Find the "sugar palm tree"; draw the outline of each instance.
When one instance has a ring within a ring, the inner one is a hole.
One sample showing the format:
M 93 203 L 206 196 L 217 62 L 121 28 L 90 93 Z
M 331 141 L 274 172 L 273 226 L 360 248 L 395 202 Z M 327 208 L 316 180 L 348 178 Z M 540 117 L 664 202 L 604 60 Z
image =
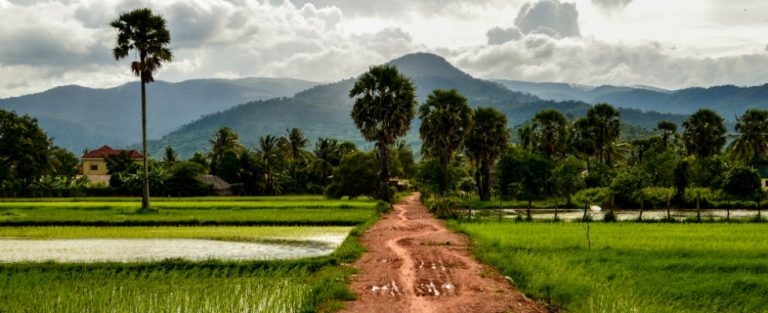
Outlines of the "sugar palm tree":
M 474 122 L 468 133 L 465 142 L 465 147 L 467 155 L 475 167 L 475 174 L 479 195 L 482 200 L 490 200 L 490 188 L 489 183 L 490 173 L 490 169 L 506 147 L 509 141 L 510 134 L 507 128 L 507 120 L 506 115 L 499 111 L 492 108 L 477 108 L 474 112 Z
M 534 149 L 539 151 L 550 157 L 559 157 L 564 156 L 567 144 L 568 134 L 568 122 L 561 112 L 554 110 L 545 110 L 536 114 L 532 120 L 531 129 L 531 136 L 533 141 Z
M 228 151 L 232 151 L 238 155 L 244 148 L 239 141 L 239 136 L 235 131 L 228 127 L 221 127 L 217 132 L 213 138 L 208 141 L 212 146 L 210 154 L 211 161 L 210 166 L 211 173 L 218 175 L 217 171 L 220 165 L 222 156 Z
M 355 101 L 351 114 L 352 119 L 366 141 L 376 142 L 377 158 L 380 164 L 379 178 L 381 183 L 380 196 L 384 201 L 389 201 L 390 195 L 387 183 L 389 176 L 389 150 L 398 138 L 405 135 L 410 128 L 411 122 L 415 114 L 416 100 L 414 85 L 409 79 L 399 73 L 395 67 L 390 65 L 373 66 L 356 81 L 349 94 Z
M 728 151 L 735 160 L 746 163 L 752 162 L 758 159 L 768 159 L 768 111 L 755 109 L 750 109 L 737 119 L 735 130 L 739 133 L 737 137 L 728 147 Z
M 683 138 L 684 144 L 688 154 L 696 155 L 700 159 L 704 159 L 712 156 L 720 152 L 726 141 L 726 136 L 727 131 L 725 127 L 723 118 L 714 111 L 707 109 L 700 109 L 692 115 L 683 123 L 684 129 Z
M 419 115 L 421 125 L 419 131 L 423 143 L 421 152 L 424 156 L 437 158 L 440 162 L 442 175 L 439 187 L 440 193 L 448 190 L 448 167 L 456 151 L 463 147 L 465 134 L 471 126 L 472 120 L 472 112 L 467 103 L 467 99 L 454 89 L 448 90 L 437 89 L 428 95 L 426 102 L 419 107 Z
M 160 68 L 163 62 L 170 62 L 173 58 L 172 53 L 168 46 L 170 42 L 170 33 L 166 28 L 166 22 L 161 16 L 153 14 L 149 8 L 143 8 L 122 14 L 109 24 L 117 30 L 116 45 L 113 50 L 113 55 L 117 61 L 128 56 L 131 50 L 136 50 L 137 57 L 131 64 L 131 71 L 140 78 L 141 84 L 142 142 L 144 156 L 143 165 L 143 171 L 144 177 L 142 197 L 142 209 L 146 210 L 150 207 L 149 193 L 148 160 L 146 116 L 146 84 L 154 81 L 154 72 Z

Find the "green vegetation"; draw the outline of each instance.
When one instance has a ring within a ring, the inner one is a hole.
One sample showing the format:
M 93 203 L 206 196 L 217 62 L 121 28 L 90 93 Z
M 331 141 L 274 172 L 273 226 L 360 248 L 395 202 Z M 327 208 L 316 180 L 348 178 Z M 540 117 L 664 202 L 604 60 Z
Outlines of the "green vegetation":
M 589 224 L 590 250 L 586 235 L 586 224 L 568 223 L 460 223 L 454 222 L 448 223 L 453 229 L 467 233 L 473 239 L 475 255 L 483 261 L 497 267 L 527 294 L 546 301 L 569 312 L 768 312 L 768 282 L 764 278 L 768 270 L 768 236 L 763 225 L 745 224 Z

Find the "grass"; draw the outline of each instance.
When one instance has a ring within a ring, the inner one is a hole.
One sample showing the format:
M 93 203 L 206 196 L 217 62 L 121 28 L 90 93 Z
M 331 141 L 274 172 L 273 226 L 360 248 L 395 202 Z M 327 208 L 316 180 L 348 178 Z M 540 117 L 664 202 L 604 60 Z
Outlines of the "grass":
M 768 312 L 768 233 L 765 225 L 755 224 L 638 224 L 630 223 L 608 224 L 590 224 L 591 249 L 587 248 L 586 225 L 578 223 L 459 223 L 451 220 L 449 227 L 466 233 L 472 238 L 474 253 L 481 260 L 497 267 L 506 275 L 510 276 L 525 293 L 571 312 Z
M 377 220 L 376 202 L 364 200 L 325 200 L 317 196 L 291 196 L 287 197 L 211 198 L 187 198 L 182 201 L 153 199 L 156 213 L 138 214 L 137 198 L 69 199 L 0 200 L 0 233 L 0 237 L 57 238 L 196 238 L 246 240 L 305 238 L 320 233 L 350 232 L 347 238 L 330 256 L 282 261 L 202 261 L 167 260 L 159 262 L 116 263 L 25 263 L 0 264 L 0 312 L 145 312 L 149 311 L 262 312 L 329 312 L 339 308 L 343 301 L 355 298 L 346 286 L 355 269 L 339 265 L 356 260 L 366 250 L 358 243 L 358 238 L 366 228 Z M 332 225 L 328 227 L 242 227 L 242 225 Z M 120 225 L 133 227 L 84 227 L 76 225 Z M 158 227 L 158 225 L 194 225 L 198 227 Z M 237 227 L 206 227 L 198 225 L 241 225 Z M 68 225 L 57 227 L 35 227 L 39 225 Z
M 117 198 L 114 202 L 103 199 L 91 199 L 94 201 L 79 201 L 82 199 L 55 199 L 58 201 L 8 201 L 0 202 L 0 225 L 17 226 L 89 225 L 95 226 L 187 225 L 357 225 L 371 218 L 375 211 L 377 203 L 369 200 L 324 200 L 317 196 L 289 196 L 272 198 L 258 197 L 247 197 L 255 201 L 244 201 L 240 198 L 202 198 L 190 201 L 158 201 L 153 204 L 154 212 L 144 213 L 139 211 L 140 203 L 123 201 L 125 198 Z
M 166 202 L 242 202 L 271 201 L 348 201 L 346 200 L 327 200 L 323 195 L 287 195 L 283 196 L 240 196 L 222 197 L 218 196 L 198 197 L 151 197 L 151 203 Z M 136 202 L 141 203 L 141 197 L 73 197 L 69 198 L 0 198 L 0 202 Z M 351 200 L 365 202 L 370 200 L 364 197 L 359 197 Z

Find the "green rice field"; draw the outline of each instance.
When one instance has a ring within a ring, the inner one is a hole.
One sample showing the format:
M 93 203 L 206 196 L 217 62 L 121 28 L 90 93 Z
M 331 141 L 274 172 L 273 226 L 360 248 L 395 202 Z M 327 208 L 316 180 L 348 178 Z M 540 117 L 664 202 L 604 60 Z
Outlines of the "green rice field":
M 517 223 L 511 222 L 459 223 L 451 220 L 450 227 L 468 234 L 473 240 L 475 254 L 479 259 L 500 269 L 504 275 L 508 275 L 520 289 L 530 296 L 550 302 L 553 306 L 568 312 L 768 312 L 768 224 L 651 224 L 620 223 L 614 224 L 590 223 L 589 228 L 591 249 L 586 237 L 587 225 L 582 223 Z
M 58 199 L 6 199 L 0 202 L 0 237 L 6 239 L 40 240 L 121 239 L 194 239 L 302 246 L 302 242 L 328 237 L 350 236 L 330 255 L 288 260 L 192 261 L 177 259 L 125 263 L 115 262 L 60 263 L 56 262 L 21 262 L 0 264 L 0 312 L 300 312 L 331 311 L 342 301 L 354 298 L 345 286 L 352 269 L 335 265 L 353 261 L 364 251 L 356 239 L 376 218 L 376 202 L 367 200 L 325 200 L 318 196 L 288 196 L 280 197 L 153 199 L 154 213 L 136 213 L 140 202 L 135 198 Z

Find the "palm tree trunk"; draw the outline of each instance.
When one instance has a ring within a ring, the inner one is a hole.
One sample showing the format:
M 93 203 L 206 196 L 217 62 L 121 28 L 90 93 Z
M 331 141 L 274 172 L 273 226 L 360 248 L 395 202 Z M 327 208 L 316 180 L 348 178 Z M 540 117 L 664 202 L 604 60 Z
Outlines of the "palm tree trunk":
M 381 191 L 381 196 L 382 200 L 388 202 L 390 201 L 389 188 L 389 169 L 388 164 L 389 154 L 388 147 L 384 143 L 380 141 L 378 145 L 379 145 L 379 158 L 381 169 L 380 173 Z
M 141 90 L 141 103 L 142 125 L 142 131 L 143 161 L 143 172 L 144 177 L 143 181 L 142 204 L 142 209 L 147 209 L 150 207 L 149 190 L 148 159 L 149 157 L 147 145 L 147 130 L 146 107 L 146 90 L 145 85 L 147 84 L 143 81 L 143 77 L 142 75 Z

